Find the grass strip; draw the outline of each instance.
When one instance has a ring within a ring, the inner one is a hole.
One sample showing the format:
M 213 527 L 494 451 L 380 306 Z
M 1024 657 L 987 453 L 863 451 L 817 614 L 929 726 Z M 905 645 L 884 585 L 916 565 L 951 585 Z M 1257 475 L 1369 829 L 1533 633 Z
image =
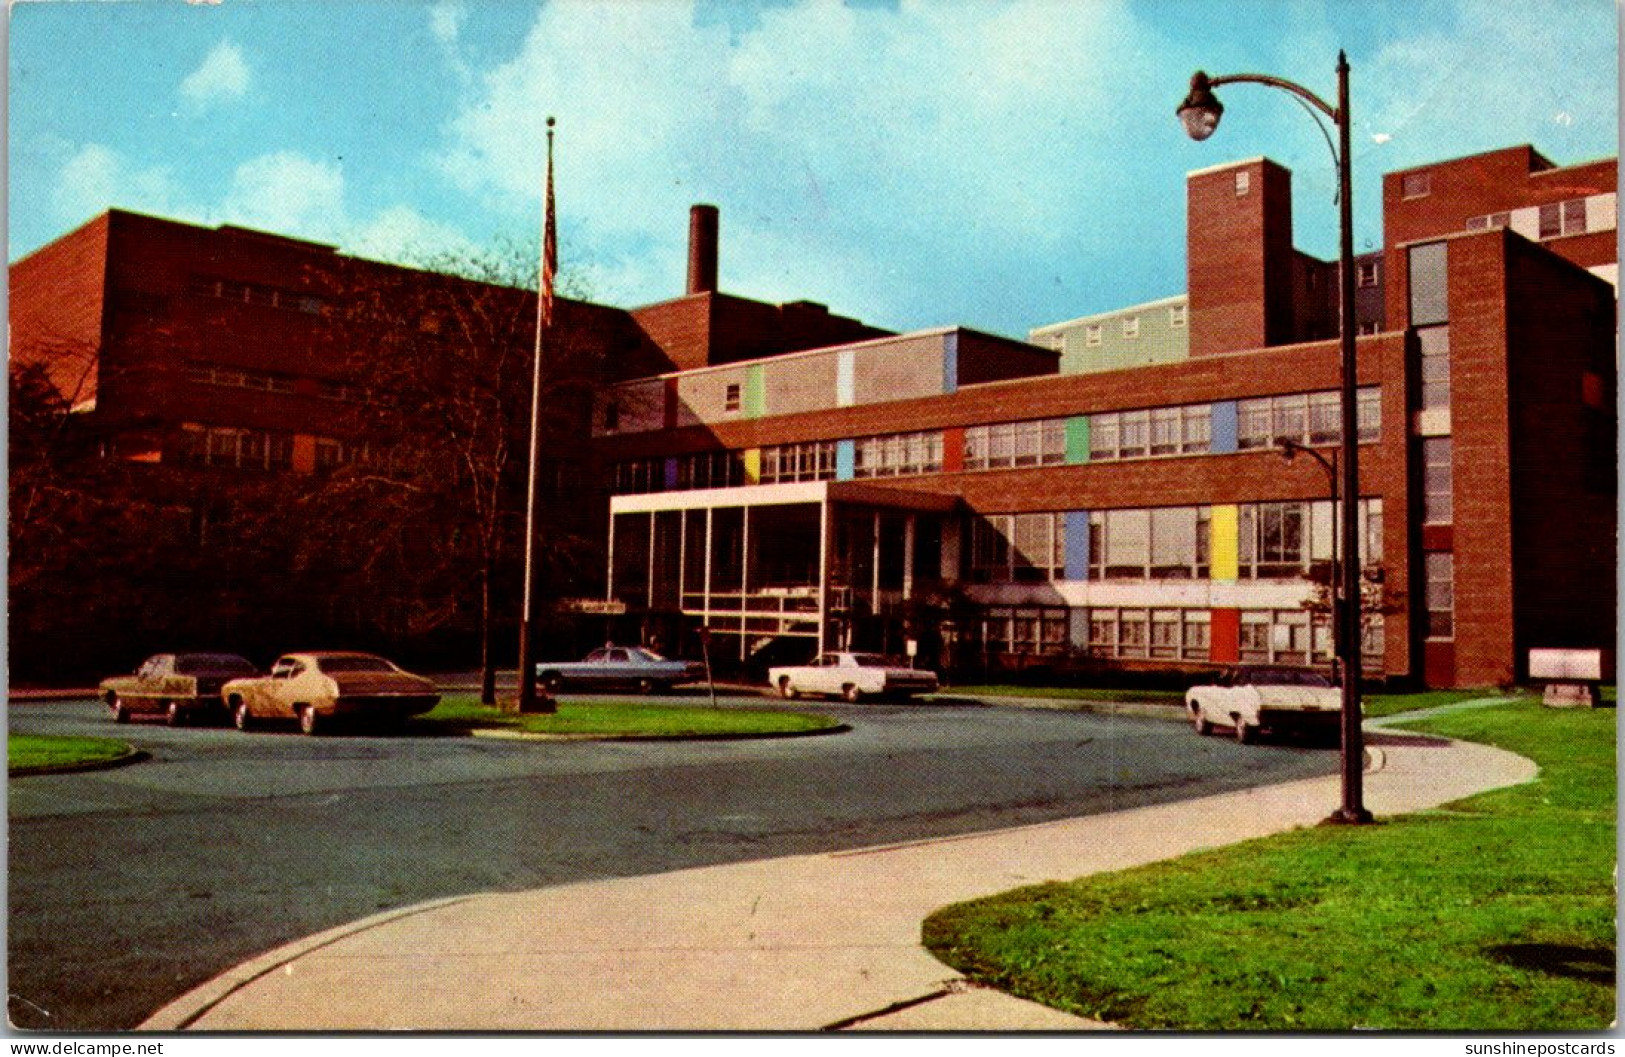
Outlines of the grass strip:
M 119 759 L 132 753 L 132 747 L 121 741 L 101 738 L 13 734 L 8 734 L 8 774 L 16 775 L 95 766 Z
M 1362 1029 L 1426 1031 L 1598 1031 L 1615 1017 L 1615 710 L 1550 710 L 1526 701 L 1416 721 L 1415 729 L 1497 745 L 1537 760 L 1543 770 L 1538 781 L 1367 827 L 1306 829 L 1118 873 L 1029 888 L 944 909 L 925 922 L 924 943 L 940 958 L 975 980 L 1069 1012 L 1139 1029 L 1338 1031 Z
M 449 694 L 431 712 L 413 721 L 413 726 L 448 733 L 464 733 L 478 728 L 510 730 L 525 733 L 608 737 L 755 736 L 805 733 L 837 727 L 840 722 L 828 716 L 778 710 L 717 708 L 625 701 L 559 702 L 557 713 L 518 715 L 480 704 L 475 694 Z

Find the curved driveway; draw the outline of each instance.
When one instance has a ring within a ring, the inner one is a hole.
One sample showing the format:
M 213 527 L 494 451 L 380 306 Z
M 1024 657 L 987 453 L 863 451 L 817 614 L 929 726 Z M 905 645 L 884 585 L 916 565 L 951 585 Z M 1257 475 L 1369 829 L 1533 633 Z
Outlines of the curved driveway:
M 153 754 L 150 761 L 121 770 L 19 779 L 10 783 L 10 1014 L 17 1027 L 80 1031 L 130 1028 L 174 997 L 259 952 L 381 911 L 467 893 L 528 890 L 566 883 L 975 832 L 1183 799 L 1336 771 L 1335 752 L 1196 738 L 1184 724 L 1033 709 L 932 705 L 848 707 L 801 704 L 845 719 L 854 729 L 837 736 L 744 742 L 520 743 L 468 738 L 304 737 L 136 724 L 118 733 Z M 91 701 L 13 706 L 12 730 L 109 735 L 114 729 Z

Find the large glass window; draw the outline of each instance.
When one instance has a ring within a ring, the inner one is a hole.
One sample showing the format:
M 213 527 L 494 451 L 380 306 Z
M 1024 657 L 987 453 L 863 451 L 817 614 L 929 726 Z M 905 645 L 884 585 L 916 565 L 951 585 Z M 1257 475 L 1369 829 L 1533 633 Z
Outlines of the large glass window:
M 1422 442 L 1422 482 L 1424 523 L 1447 524 L 1453 521 L 1453 494 L 1452 439 L 1446 436 L 1425 438 Z
M 1409 253 L 1410 322 L 1413 327 L 1444 323 L 1448 320 L 1448 269 L 1447 244 L 1442 242 L 1411 246 Z
M 976 518 L 971 522 L 971 577 L 974 582 L 1046 582 L 1063 578 L 1065 562 L 1065 515 L 1054 513 L 988 515 Z
M 1439 326 L 1418 330 L 1420 389 L 1420 406 L 1423 411 L 1450 407 L 1450 351 L 1448 327 Z
M 1426 634 L 1428 638 L 1450 639 L 1454 637 L 1453 554 L 1446 552 L 1435 552 L 1424 555 L 1424 589 L 1426 605 Z

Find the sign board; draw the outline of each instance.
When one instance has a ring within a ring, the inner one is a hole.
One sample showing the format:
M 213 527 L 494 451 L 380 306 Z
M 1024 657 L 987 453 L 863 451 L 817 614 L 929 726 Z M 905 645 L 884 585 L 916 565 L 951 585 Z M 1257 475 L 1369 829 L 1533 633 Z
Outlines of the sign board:
M 1531 679 L 1583 682 L 1611 681 L 1613 677 L 1613 662 L 1612 651 L 1597 649 L 1560 649 L 1538 648 L 1529 650 L 1529 674 Z
M 579 599 L 561 600 L 558 607 L 561 611 L 593 615 L 614 616 L 624 615 L 627 611 L 626 603 L 615 600 Z
M 906 655 L 910 658 L 915 658 L 918 654 L 918 642 L 914 639 L 907 639 L 905 646 Z

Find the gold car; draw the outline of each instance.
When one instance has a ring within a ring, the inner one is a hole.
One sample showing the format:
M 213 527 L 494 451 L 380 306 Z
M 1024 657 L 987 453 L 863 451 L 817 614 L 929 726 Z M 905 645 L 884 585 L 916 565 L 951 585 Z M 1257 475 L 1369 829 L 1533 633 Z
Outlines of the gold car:
M 267 720 L 295 720 L 305 734 L 316 734 L 340 719 L 357 719 L 395 727 L 408 717 L 430 711 L 440 700 L 434 684 L 422 677 L 405 672 L 383 657 L 353 652 L 304 652 L 284 655 L 274 663 L 268 676 L 235 680 L 225 685 L 221 692 L 238 728 L 246 731 Z
M 125 723 L 137 714 L 161 714 L 173 726 L 192 720 L 209 718 L 223 713 L 222 687 L 228 681 L 258 675 L 258 670 L 247 659 L 234 654 L 210 653 L 164 653 L 148 657 L 132 674 L 106 678 L 99 684 L 98 695 L 107 706 L 115 723 Z

